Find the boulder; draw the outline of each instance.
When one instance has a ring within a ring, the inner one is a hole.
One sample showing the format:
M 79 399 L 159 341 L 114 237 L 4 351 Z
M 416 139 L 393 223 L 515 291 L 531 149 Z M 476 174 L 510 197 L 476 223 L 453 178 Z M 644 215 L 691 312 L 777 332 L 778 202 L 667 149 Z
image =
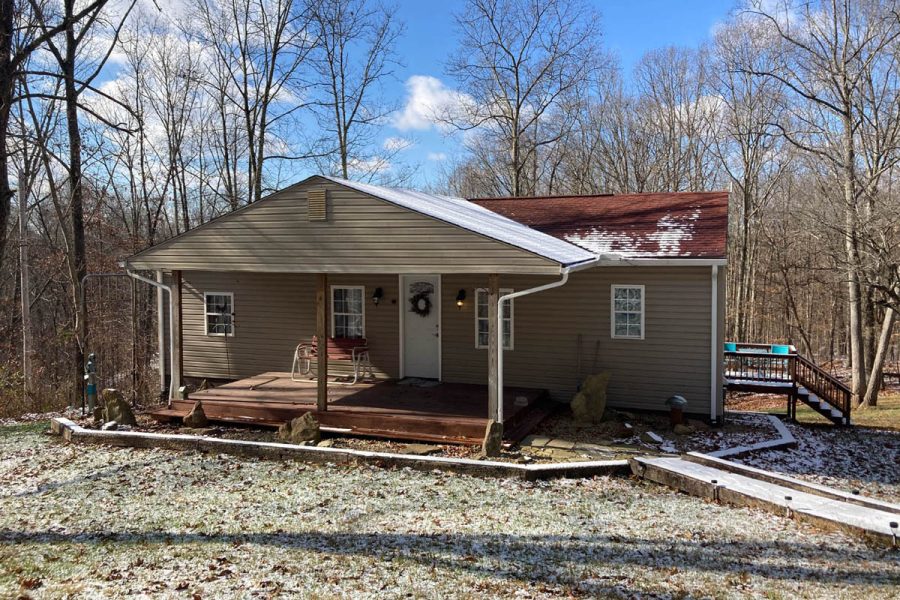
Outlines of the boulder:
M 674 433 L 677 435 L 689 435 L 695 432 L 694 428 L 690 426 L 682 424 L 676 424 L 673 429 Z
M 101 392 L 100 401 L 103 407 L 103 422 L 115 421 L 120 425 L 138 425 L 135 416 L 130 406 L 118 390 L 111 388 L 106 388 Z
M 503 428 L 502 424 L 490 419 L 486 427 L 482 447 L 482 454 L 487 457 L 496 457 L 501 455 Z
M 580 389 L 571 402 L 571 409 L 576 420 L 583 423 L 597 423 L 602 421 L 606 406 L 607 396 L 606 391 L 610 376 L 609 372 L 603 372 L 586 377 Z
M 650 444 L 658 445 L 663 443 L 664 439 L 653 431 L 646 431 L 640 435 L 640 441 Z
M 319 424 L 314 415 L 308 412 L 303 415 L 283 424 L 278 431 L 278 436 L 281 440 L 292 443 L 299 444 L 307 442 L 318 444 L 321 439 L 321 434 Z
M 208 426 L 208 419 L 202 406 L 202 402 L 198 400 L 190 412 L 183 419 L 183 426 L 191 428 L 202 428 Z

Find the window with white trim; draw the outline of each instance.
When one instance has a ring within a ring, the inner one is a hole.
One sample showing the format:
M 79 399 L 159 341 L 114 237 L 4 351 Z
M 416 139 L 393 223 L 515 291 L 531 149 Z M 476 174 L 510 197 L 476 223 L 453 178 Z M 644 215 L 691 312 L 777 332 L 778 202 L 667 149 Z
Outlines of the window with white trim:
M 489 306 L 488 302 L 489 292 L 486 288 L 478 288 L 476 291 L 475 314 L 476 336 L 476 349 L 488 348 L 489 342 Z M 513 311 L 512 300 L 506 300 L 503 305 L 503 348 L 510 351 L 513 347 Z M 513 293 L 513 289 L 500 289 L 500 296 Z
M 333 286 L 331 290 L 332 294 L 332 325 L 331 334 L 333 338 L 347 338 L 356 339 L 365 337 L 364 298 L 364 286 Z
M 204 292 L 206 336 L 234 336 L 234 302 L 233 293 L 225 292 Z
M 611 337 L 616 338 L 644 339 L 644 285 L 612 285 L 611 292 Z

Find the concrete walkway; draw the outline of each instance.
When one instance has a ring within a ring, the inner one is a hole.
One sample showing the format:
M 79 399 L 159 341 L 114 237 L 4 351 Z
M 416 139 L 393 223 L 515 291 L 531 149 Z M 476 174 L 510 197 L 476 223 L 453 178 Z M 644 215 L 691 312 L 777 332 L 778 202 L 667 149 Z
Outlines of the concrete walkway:
M 700 497 L 737 506 L 751 506 L 827 528 L 846 531 L 863 537 L 878 544 L 897 547 L 899 542 L 900 507 L 868 498 L 863 505 L 842 497 L 843 493 L 823 486 L 805 485 L 797 480 L 776 483 L 774 478 L 761 478 L 755 469 L 742 469 L 743 465 L 717 460 L 727 465 L 714 466 L 674 457 L 635 457 L 630 462 L 633 473 L 642 478 L 657 482 Z M 790 483 L 790 487 L 781 483 Z M 719 467 L 728 466 L 727 470 Z

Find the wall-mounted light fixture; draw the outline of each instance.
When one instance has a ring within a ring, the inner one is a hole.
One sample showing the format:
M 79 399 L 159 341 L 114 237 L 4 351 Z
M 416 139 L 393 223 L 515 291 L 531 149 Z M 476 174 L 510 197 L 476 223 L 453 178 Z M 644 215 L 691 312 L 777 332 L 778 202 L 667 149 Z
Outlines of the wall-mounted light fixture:
M 466 293 L 465 289 L 460 289 L 456 297 L 456 303 L 458 308 L 460 309 L 463 307 L 466 297 Z
M 383 297 L 384 295 L 383 289 L 380 287 L 376 287 L 373 293 L 372 298 L 373 303 L 377 306 Z

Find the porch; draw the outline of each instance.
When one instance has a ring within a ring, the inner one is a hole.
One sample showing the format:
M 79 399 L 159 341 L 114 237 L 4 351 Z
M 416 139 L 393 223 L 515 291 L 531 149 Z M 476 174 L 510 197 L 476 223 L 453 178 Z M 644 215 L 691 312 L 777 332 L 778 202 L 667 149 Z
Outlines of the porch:
M 206 390 L 191 393 L 186 400 L 173 400 L 170 408 L 153 411 L 152 416 L 159 419 L 183 418 L 198 400 L 202 400 L 205 413 L 211 421 L 260 425 L 273 427 L 309 412 L 313 413 L 324 431 L 343 434 L 439 443 L 480 444 L 488 421 L 488 385 L 387 380 L 346 385 L 330 383 L 327 387 L 327 410 L 317 410 L 318 381 L 294 381 L 288 372 L 267 372 Z M 506 386 L 504 390 L 504 439 L 509 442 L 520 441 L 542 420 L 554 411 L 555 405 L 545 390 Z

